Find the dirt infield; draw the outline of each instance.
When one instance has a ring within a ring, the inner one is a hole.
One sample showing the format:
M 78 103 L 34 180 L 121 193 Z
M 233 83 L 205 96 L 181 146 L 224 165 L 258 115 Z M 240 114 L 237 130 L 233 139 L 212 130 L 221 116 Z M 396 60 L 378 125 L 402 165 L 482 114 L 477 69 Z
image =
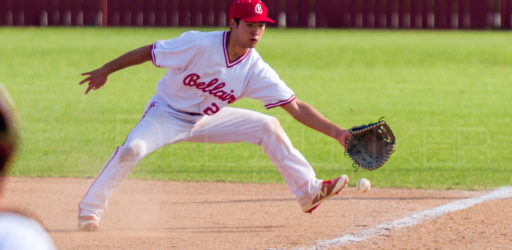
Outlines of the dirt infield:
M 99 231 L 91 233 L 76 231 L 77 206 L 92 180 L 88 179 L 48 178 L 9 178 L 4 195 L 6 204 L 34 212 L 45 223 L 58 249 L 249 249 L 317 247 L 317 240 L 329 240 L 392 221 L 460 199 L 479 196 L 487 192 L 453 190 L 445 191 L 374 188 L 367 194 L 358 193 L 354 188 L 347 188 L 337 197 L 324 203 L 311 215 L 303 213 L 292 195 L 284 184 L 270 184 L 198 183 L 163 181 L 125 180 L 114 193 L 104 217 Z M 363 249 L 512 249 L 512 198 L 487 201 L 459 211 L 451 212 L 434 219 L 427 220 L 417 225 L 374 236 L 362 241 L 344 245 L 338 248 Z

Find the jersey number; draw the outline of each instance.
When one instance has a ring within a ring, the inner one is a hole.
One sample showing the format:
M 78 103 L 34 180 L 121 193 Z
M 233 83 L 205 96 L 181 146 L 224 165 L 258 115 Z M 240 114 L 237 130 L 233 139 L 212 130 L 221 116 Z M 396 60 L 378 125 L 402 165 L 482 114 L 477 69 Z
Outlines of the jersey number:
M 203 110 L 203 113 L 207 115 L 213 115 L 219 111 L 220 109 L 216 103 L 212 103 L 210 107 L 207 107 L 207 108 Z

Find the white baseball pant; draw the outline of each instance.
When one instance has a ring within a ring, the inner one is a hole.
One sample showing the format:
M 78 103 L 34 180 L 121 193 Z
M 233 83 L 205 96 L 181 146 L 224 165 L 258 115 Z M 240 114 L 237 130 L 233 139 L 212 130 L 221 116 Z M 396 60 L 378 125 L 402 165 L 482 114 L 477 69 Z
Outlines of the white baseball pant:
M 246 142 L 261 146 L 264 152 L 278 169 L 291 191 L 297 198 L 300 205 L 307 205 L 320 190 L 323 181 L 316 178 L 314 170 L 299 151 L 295 149 L 276 118 L 257 112 L 245 109 L 225 107 L 216 114 L 212 116 L 192 115 L 177 111 L 155 96 L 150 101 L 142 118 L 128 136 L 124 144 L 116 149 L 111 157 L 92 184 L 79 205 L 79 216 L 92 216 L 99 220 L 107 206 L 109 198 L 113 191 L 137 163 L 148 154 L 166 145 L 183 141 L 192 142 L 229 143 Z

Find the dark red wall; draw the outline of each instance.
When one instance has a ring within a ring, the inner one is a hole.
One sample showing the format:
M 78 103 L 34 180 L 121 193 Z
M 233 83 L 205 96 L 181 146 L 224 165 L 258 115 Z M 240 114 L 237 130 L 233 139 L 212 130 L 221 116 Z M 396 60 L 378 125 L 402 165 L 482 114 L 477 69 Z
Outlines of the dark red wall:
M 265 0 L 270 17 L 278 21 L 278 25 L 289 27 L 316 27 L 426 29 L 486 29 L 493 28 L 512 29 L 512 0 Z M 25 25 L 98 25 L 121 26 L 225 26 L 227 18 L 227 11 L 232 0 L 0 0 L 0 25 L 20 26 Z

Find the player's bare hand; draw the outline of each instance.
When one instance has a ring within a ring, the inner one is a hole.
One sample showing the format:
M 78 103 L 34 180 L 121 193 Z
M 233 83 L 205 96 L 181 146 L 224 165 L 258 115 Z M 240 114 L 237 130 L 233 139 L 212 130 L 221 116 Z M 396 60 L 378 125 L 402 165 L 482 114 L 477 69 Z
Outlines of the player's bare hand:
M 343 130 L 336 138 L 341 145 L 345 148 L 346 148 L 346 144 L 348 139 L 349 138 L 351 133 L 350 130 Z
M 79 85 L 81 85 L 88 82 L 88 87 L 86 91 L 85 90 L 85 94 L 89 94 L 87 93 L 92 90 L 96 90 L 100 88 L 107 82 L 108 78 L 108 74 L 104 73 L 102 69 L 100 68 L 93 71 L 87 72 L 80 74 L 83 76 L 87 76 L 86 78 L 79 83 Z

